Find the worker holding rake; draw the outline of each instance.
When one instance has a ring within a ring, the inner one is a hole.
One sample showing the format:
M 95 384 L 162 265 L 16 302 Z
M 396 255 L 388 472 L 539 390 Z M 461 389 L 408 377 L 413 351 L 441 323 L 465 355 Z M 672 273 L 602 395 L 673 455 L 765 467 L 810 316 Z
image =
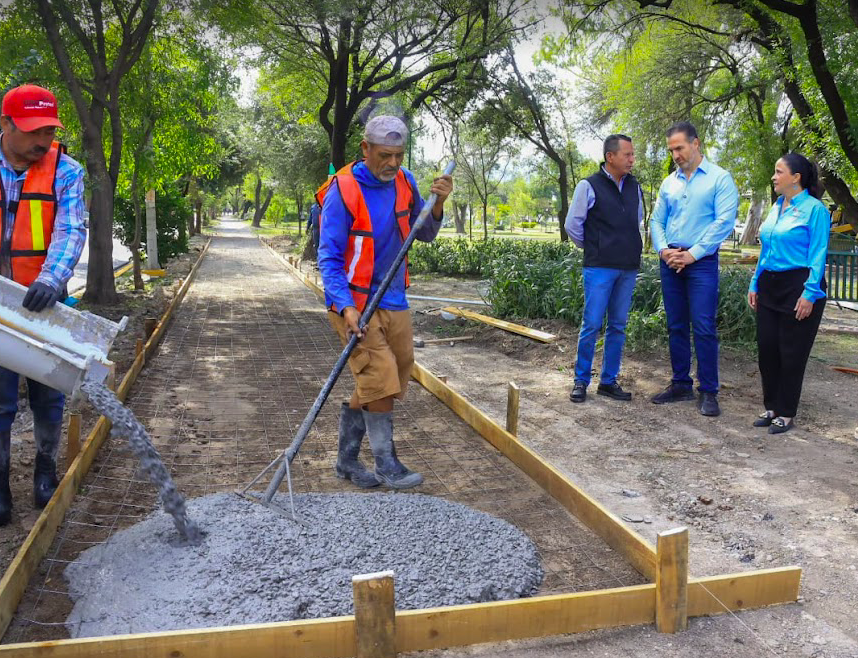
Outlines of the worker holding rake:
M 424 204 L 412 174 L 401 167 L 408 131 L 403 121 L 393 116 L 376 116 L 367 123 L 361 145 L 364 158 L 345 166 L 318 191 L 317 198 L 322 207 L 318 260 L 331 324 L 344 344 L 354 334 L 361 337 L 347 362 L 355 379 L 355 389 L 349 402 L 343 402 L 340 417 L 336 474 L 364 489 L 382 484 L 398 490 L 422 484 L 423 476 L 408 469 L 398 460 L 394 444 L 392 414 L 395 400 L 404 398 L 413 362 L 413 333 L 405 291 L 408 284 L 407 261 L 403 262 L 367 325 L 361 329 L 359 323 L 362 311 L 387 274 Z M 416 234 L 416 239 L 429 242 L 437 236 L 443 217 L 443 206 L 453 187 L 451 175 L 443 175 L 432 182 L 431 193 L 436 195 L 431 217 Z M 375 472 L 369 471 L 358 458 L 364 434 L 368 436 L 375 462 Z

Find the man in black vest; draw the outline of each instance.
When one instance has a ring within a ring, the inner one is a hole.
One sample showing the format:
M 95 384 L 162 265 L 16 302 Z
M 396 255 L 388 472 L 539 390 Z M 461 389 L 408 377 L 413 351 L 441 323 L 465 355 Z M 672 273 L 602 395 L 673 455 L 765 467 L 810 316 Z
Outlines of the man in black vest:
M 631 401 L 631 393 L 623 390 L 616 380 L 620 368 L 627 321 L 642 253 L 641 229 L 643 218 L 643 201 L 639 183 L 630 173 L 635 161 L 634 150 L 631 139 L 623 134 L 611 134 L 603 144 L 604 162 L 597 173 L 579 182 L 575 190 L 565 224 L 566 231 L 573 242 L 584 249 L 583 276 L 585 303 L 577 351 L 574 386 L 570 396 L 571 402 L 584 402 L 590 380 L 595 344 L 607 312 L 602 369 L 597 393 L 618 400 Z

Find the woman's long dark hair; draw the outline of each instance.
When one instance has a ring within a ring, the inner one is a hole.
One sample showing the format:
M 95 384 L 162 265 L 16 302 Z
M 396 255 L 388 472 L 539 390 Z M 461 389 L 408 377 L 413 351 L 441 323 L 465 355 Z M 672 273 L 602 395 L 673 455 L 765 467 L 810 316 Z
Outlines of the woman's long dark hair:
M 820 184 L 817 166 L 803 155 L 793 152 L 791 152 L 782 156 L 781 158 L 787 166 L 792 174 L 800 174 L 800 184 L 803 189 L 807 190 L 810 194 L 818 199 L 821 198 L 823 190 Z

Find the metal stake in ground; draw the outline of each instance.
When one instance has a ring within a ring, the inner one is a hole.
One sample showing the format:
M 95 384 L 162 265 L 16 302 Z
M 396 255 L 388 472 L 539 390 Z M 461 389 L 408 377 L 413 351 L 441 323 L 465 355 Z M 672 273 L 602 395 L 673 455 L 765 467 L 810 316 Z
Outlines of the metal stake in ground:
M 284 478 L 288 476 L 288 488 L 292 518 L 296 520 L 291 479 L 290 465 L 309 433 L 310 429 L 347 362 L 358 341 L 358 335 L 352 335 L 334 366 L 328 378 L 307 414 L 291 444 L 241 491 L 239 495 L 246 496 L 248 490 L 269 470 L 278 462 L 281 462 L 261 500 L 262 504 L 280 511 L 271 501 Z M 358 324 L 361 329 L 366 326 L 396 274 L 416 236 L 417 231 L 422 227 L 437 199 L 437 194 L 431 194 L 424 204 L 409 234 L 404 241 L 391 266 L 385 275 L 378 289 L 364 309 Z M 455 161 L 450 161 L 443 174 L 450 175 L 455 168 Z

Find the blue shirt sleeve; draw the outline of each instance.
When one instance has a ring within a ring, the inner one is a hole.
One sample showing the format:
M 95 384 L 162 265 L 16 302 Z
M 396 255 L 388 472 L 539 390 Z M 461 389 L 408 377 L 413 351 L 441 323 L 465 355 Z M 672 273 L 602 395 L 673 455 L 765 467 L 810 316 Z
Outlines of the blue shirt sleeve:
M 576 185 L 565 222 L 565 227 L 567 234 L 576 246 L 584 248 L 584 225 L 588 211 L 592 208 L 595 203 L 595 195 L 591 184 L 585 178 Z
M 734 228 L 738 212 L 738 190 L 730 174 L 725 171 L 720 177 L 716 184 L 714 206 L 715 219 L 709 226 L 700 240 L 688 249 L 689 253 L 697 260 L 706 256 L 713 254 L 730 234 Z
M 815 203 L 809 219 L 808 226 L 810 233 L 810 240 L 808 248 L 808 265 L 810 272 L 804 287 L 803 298 L 813 303 L 818 300 L 826 297 L 826 293 L 821 289 L 820 285 L 825 272 L 825 267 L 827 255 L 829 234 L 831 221 L 829 212 L 822 203 Z
M 668 246 L 666 235 L 667 203 L 664 193 L 665 183 L 669 178 L 668 176 L 661 184 L 650 218 L 650 230 L 653 249 L 657 254 Z
M 320 239 L 318 253 L 318 263 L 328 305 L 333 304 L 339 312 L 348 306 L 355 306 L 348 284 L 345 268 L 345 255 L 352 220 L 344 205 L 334 178 L 326 192 L 320 219 Z

